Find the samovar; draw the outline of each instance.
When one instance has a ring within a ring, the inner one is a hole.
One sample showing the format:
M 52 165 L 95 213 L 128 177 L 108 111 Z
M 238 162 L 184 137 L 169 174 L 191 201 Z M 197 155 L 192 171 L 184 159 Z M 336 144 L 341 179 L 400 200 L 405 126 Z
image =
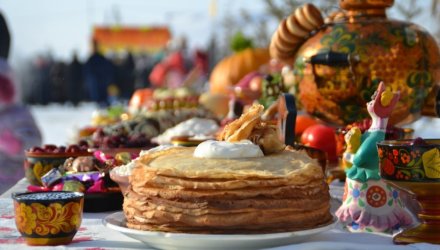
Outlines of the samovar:
M 401 97 L 389 120 L 390 124 L 405 124 L 416 120 L 422 115 L 435 115 L 439 110 L 439 104 L 436 111 L 435 103 L 439 101 L 440 71 L 440 54 L 438 45 L 432 36 L 424 29 L 412 23 L 388 19 L 386 15 L 386 8 L 393 6 L 394 0 L 340 0 L 341 11 L 329 17 L 322 26 L 310 32 L 303 38 L 303 42 L 291 53 L 293 66 L 293 89 L 299 101 L 298 105 L 310 114 L 332 124 L 342 126 L 369 117 L 365 105 L 370 99 L 381 80 L 394 91 L 400 91 Z

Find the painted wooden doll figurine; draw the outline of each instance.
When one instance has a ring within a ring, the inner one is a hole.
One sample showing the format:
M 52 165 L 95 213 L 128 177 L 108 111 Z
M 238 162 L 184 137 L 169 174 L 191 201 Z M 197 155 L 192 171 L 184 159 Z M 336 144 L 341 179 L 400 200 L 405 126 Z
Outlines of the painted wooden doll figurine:
M 346 171 L 346 179 L 343 203 L 336 213 L 337 217 L 351 232 L 381 232 L 390 233 L 395 229 L 412 223 L 412 217 L 404 208 L 400 198 L 399 191 L 385 183 L 379 176 L 379 162 L 376 144 L 378 142 L 384 140 L 388 118 L 396 104 L 400 95 L 398 91 L 394 93 L 389 90 L 386 90 L 385 85 L 381 82 L 371 101 L 367 103 L 367 109 L 372 119 L 372 126 L 361 136 L 361 145 L 354 155 L 352 167 Z

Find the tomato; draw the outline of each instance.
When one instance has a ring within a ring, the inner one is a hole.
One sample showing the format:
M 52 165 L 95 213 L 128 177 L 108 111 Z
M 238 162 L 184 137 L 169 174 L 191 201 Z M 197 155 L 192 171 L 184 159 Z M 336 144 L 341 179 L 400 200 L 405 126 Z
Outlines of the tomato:
M 301 141 L 304 145 L 319 149 L 327 153 L 327 157 L 330 162 L 334 162 L 338 160 L 336 152 L 337 145 L 335 136 L 335 129 L 329 126 L 321 124 L 315 124 L 305 129 L 301 136 Z
M 315 119 L 307 115 L 297 115 L 296 119 L 295 130 L 295 135 L 298 136 L 302 134 L 307 128 L 313 125 L 318 124 L 318 121 Z

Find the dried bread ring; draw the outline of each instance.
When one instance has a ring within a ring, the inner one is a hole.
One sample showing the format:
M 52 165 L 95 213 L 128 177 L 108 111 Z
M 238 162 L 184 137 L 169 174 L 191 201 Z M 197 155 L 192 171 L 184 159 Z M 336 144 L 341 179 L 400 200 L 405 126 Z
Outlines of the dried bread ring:
M 278 48 L 279 51 L 287 53 L 292 51 L 302 42 L 292 43 L 292 44 L 285 41 L 281 38 L 279 33 L 277 32 L 276 32 L 273 37 L 272 40 L 273 43 L 276 48 Z
M 292 44 L 290 45 L 295 46 L 303 41 L 304 39 L 293 34 L 288 31 L 286 19 L 283 19 L 278 27 L 277 31 L 279 34 L 279 38 L 286 42 L 287 43 Z
M 269 52 L 271 57 L 287 63 L 288 62 L 293 62 L 293 59 L 294 55 L 293 51 L 287 53 L 279 51 L 277 47 L 272 43 L 271 44 L 269 48 Z
M 307 17 L 305 16 L 304 9 L 303 7 L 300 7 L 296 9 L 294 13 L 295 16 L 298 21 L 298 22 L 305 30 L 312 31 L 316 29 L 317 28 L 313 23 L 309 21 Z
M 279 44 L 279 40 L 277 32 L 272 35 L 272 38 L 269 47 L 270 47 L 269 50 L 270 53 L 276 55 L 281 55 L 289 53 L 291 50 L 291 46 L 289 46 L 283 47 L 283 46 Z
M 318 28 L 324 24 L 324 21 L 321 13 L 317 7 L 315 5 L 307 3 L 302 7 L 304 15 L 305 18 L 311 23 L 315 26 L 315 29 Z
M 295 15 L 291 14 L 287 19 L 287 27 L 290 33 L 292 34 L 303 38 L 309 35 L 309 31 L 305 30 L 299 23 Z

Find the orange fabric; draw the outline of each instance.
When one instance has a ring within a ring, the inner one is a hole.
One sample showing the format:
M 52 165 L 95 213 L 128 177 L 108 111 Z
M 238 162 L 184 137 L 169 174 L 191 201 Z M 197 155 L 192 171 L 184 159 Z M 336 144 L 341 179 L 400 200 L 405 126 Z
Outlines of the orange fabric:
M 128 49 L 135 51 L 156 51 L 164 48 L 171 38 L 171 33 L 167 27 L 120 27 L 116 26 L 112 27 L 107 26 L 107 27 L 94 27 L 93 40 L 97 41 L 103 51 L 111 50 Z

